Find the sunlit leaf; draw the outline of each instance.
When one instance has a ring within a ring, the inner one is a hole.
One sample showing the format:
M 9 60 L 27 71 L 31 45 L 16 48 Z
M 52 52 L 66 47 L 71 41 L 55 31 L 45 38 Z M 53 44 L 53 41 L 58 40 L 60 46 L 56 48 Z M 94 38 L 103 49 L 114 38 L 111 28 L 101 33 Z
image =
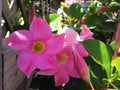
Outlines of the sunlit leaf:
M 105 70 L 107 74 L 108 77 L 110 77 L 111 73 L 111 65 L 112 55 L 110 51 L 106 45 L 102 42 L 98 40 L 87 40 L 82 42 L 85 47 L 89 53 L 91 57 L 95 60 L 95 62 L 102 66 Z
M 59 28 L 61 23 L 60 23 L 62 19 L 62 17 L 60 15 L 56 14 L 50 14 L 45 17 L 47 22 L 48 22 L 53 32 L 58 30 L 58 28 Z
M 114 64 L 118 73 L 119 77 L 120 75 L 120 57 L 118 57 L 114 60 Z
M 115 41 L 114 41 L 110 43 L 109 47 L 112 53 L 113 56 L 114 52 L 115 46 Z M 120 56 L 120 48 L 118 51 L 118 56 Z

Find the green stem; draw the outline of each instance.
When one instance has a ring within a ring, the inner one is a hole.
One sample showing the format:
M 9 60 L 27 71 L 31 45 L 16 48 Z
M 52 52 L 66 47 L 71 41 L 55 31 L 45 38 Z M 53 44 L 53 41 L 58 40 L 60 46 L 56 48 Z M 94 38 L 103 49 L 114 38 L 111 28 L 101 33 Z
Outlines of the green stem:
M 114 85 L 111 81 L 112 80 L 104 79 L 104 81 L 106 81 L 116 90 L 120 90 L 117 88 L 118 87 Z
M 113 83 L 109 82 L 109 83 L 115 90 L 119 90 Z
M 111 83 L 117 80 L 118 78 L 118 72 L 115 72 L 114 75 L 110 80 Z

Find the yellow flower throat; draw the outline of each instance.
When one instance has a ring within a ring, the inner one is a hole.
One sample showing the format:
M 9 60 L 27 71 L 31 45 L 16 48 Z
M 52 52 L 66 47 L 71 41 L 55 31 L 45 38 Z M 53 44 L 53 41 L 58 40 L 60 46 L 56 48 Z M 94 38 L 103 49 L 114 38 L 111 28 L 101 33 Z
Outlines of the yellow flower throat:
M 60 54 L 62 55 L 58 56 L 58 62 L 62 64 L 66 62 L 67 58 L 67 55 L 65 54 Z
M 35 42 L 32 47 L 32 50 L 37 53 L 44 51 L 45 47 L 44 43 L 40 41 L 36 42 Z

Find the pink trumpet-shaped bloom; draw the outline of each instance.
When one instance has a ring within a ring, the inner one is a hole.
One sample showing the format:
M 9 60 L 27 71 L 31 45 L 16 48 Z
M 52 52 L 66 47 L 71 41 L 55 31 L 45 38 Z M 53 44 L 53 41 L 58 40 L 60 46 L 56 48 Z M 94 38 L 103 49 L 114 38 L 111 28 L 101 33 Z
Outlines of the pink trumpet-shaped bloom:
M 65 45 L 74 44 L 72 43 L 77 43 L 77 39 L 78 41 L 80 39 L 79 35 L 74 29 L 66 27 L 63 28 L 63 33 L 65 33 Z
M 120 22 L 118 22 L 118 24 L 116 34 L 115 38 L 116 46 L 117 50 L 120 46 Z
M 111 6 L 104 6 L 100 7 L 98 11 L 100 12 L 104 12 L 108 10 L 110 7 Z
M 84 18 L 82 18 L 79 20 L 80 24 L 83 24 L 85 22 L 86 18 L 82 17 Z
M 57 68 L 42 70 L 40 70 L 39 74 L 46 75 L 54 75 L 55 83 L 56 86 L 61 86 L 59 85 L 66 84 L 69 80 L 69 76 L 77 78 L 80 78 L 79 74 L 77 73 L 74 67 L 74 60 L 71 48 L 71 46 L 67 45 L 69 46 L 65 46 L 60 52 L 56 54 L 54 58 L 56 62 L 56 64 L 58 67 Z
M 75 66 L 76 71 L 78 72 L 80 76 L 85 82 L 89 84 L 90 83 L 90 79 L 89 70 L 87 65 L 85 61 L 82 56 L 78 53 L 74 47 L 72 47 L 73 51 L 74 58 Z
M 30 21 L 31 23 L 34 17 L 35 16 L 36 16 L 35 8 L 35 4 L 33 0 L 33 4 L 30 12 Z
M 85 49 L 82 44 L 78 43 L 78 39 L 80 38 L 78 33 L 71 28 L 64 28 L 63 33 L 65 33 L 65 40 L 63 49 L 58 53 L 56 54 L 54 58 L 56 62 L 56 65 L 59 67 L 43 70 L 41 69 L 39 73 L 39 74 L 46 75 L 54 75 L 55 81 L 55 85 L 58 86 L 64 84 L 66 84 L 69 80 L 69 76 L 73 77 L 78 78 L 82 76 L 83 80 L 85 80 L 87 83 L 89 79 L 89 73 L 87 67 L 87 65 L 82 57 L 87 56 L 88 56 L 88 54 L 86 50 Z M 83 76 L 84 74 L 84 78 Z
M 79 35 L 74 29 L 70 28 L 64 28 L 65 38 L 65 45 L 70 45 L 75 47 L 75 48 L 82 57 L 88 56 L 88 54 L 86 50 L 83 45 L 78 42 L 79 40 L 80 42 L 80 36 Z M 84 40 L 87 39 L 86 37 Z M 85 33 L 84 35 L 86 35 Z
M 66 3 L 67 7 L 69 7 L 74 3 L 76 3 L 76 0 L 65 0 L 65 5 Z
M 76 70 L 79 74 L 82 79 L 86 81 L 89 85 L 91 85 L 89 73 L 89 70 L 86 63 L 83 58 L 84 57 L 90 55 L 88 53 L 82 44 L 81 44 L 77 41 L 78 39 L 77 38 L 77 34 L 75 30 L 71 29 L 68 28 L 65 33 L 66 39 L 69 39 L 64 41 L 68 41 L 72 39 L 72 42 L 69 42 L 69 45 L 73 46 L 71 47 L 72 49 L 73 54 L 74 58 L 74 62 L 75 66 L 74 64 Z M 83 40 L 90 39 L 91 37 L 90 35 L 90 38 L 88 34 L 87 37 L 83 38 Z M 87 32 L 91 34 L 88 30 L 88 28 L 86 31 L 86 26 L 82 26 L 85 28 L 86 32 L 87 34 Z M 87 35 L 84 33 L 82 33 L 82 35 Z M 76 38 L 75 36 L 76 34 Z
M 92 39 L 93 34 L 86 25 L 82 25 L 82 31 L 80 33 L 80 41 L 83 41 L 88 39 Z
M 41 18 L 36 18 L 35 16 L 30 26 L 30 30 L 19 30 L 14 32 L 7 38 L 6 42 L 10 47 L 19 52 L 18 59 L 18 65 L 19 69 L 25 73 L 28 78 L 32 72 L 33 71 L 37 68 L 41 69 L 45 69 L 50 68 L 55 66 L 53 59 L 51 56 L 57 53 L 61 50 L 64 43 L 64 35 L 54 35 L 52 34 L 50 26 L 48 25 L 46 21 L 45 21 Z M 58 44 L 56 46 L 56 43 L 60 43 Z
M 120 37 L 119 39 L 120 35 L 120 22 L 118 22 L 117 31 L 116 30 L 115 43 L 115 48 L 113 57 L 113 61 L 117 56 L 119 47 L 120 47 Z

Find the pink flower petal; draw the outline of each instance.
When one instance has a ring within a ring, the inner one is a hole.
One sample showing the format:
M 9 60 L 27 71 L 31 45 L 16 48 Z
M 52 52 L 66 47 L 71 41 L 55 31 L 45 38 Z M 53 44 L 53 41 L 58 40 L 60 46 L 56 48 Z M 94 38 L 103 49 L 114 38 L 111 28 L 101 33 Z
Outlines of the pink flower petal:
M 55 74 L 55 78 L 54 76 L 55 80 L 55 86 L 59 86 L 63 84 L 65 84 L 69 81 L 69 77 L 68 74 L 64 69 L 60 68 L 60 70 L 59 68 Z
M 28 47 L 29 43 L 29 41 L 31 38 L 32 37 L 29 31 L 25 30 L 20 30 L 13 32 L 9 37 L 8 39 L 7 37 L 6 43 L 10 46 L 15 50 L 19 51 L 28 49 L 29 45 Z
M 67 71 L 70 76 L 76 78 L 80 78 L 80 76 L 74 68 L 75 67 L 70 67 L 73 65 L 67 65 Z
M 20 54 L 19 52 L 18 59 L 18 63 L 17 61 L 19 69 L 25 73 L 28 78 L 29 78 L 32 72 L 36 69 L 36 65 L 34 64 L 36 64 L 36 60 L 34 59 L 34 55 L 32 53 L 26 52 L 21 52 Z
M 65 67 L 64 68 L 64 70 L 66 70 L 69 76 L 76 77 L 77 78 L 81 77 L 79 75 L 74 68 L 74 60 L 73 56 L 72 49 L 71 45 L 67 45 L 69 46 L 65 46 L 61 52 L 59 54 L 65 53 L 67 56 L 67 62 L 65 64 L 61 65 L 61 68 Z
M 65 28 L 67 27 L 64 28 L 65 32 L 65 43 L 66 45 L 76 43 L 77 42 L 77 38 L 79 38 L 79 36 L 77 32 L 73 29 L 71 28 Z
M 93 34 L 86 25 L 82 25 L 82 30 L 80 34 L 80 39 L 81 41 L 85 40 L 92 39 Z
M 111 6 L 103 6 L 99 8 L 98 11 L 99 12 L 103 12 L 107 11 L 110 7 Z
M 73 44 L 75 45 L 73 46 L 76 51 L 83 57 L 90 55 L 88 53 L 82 44 L 78 43 L 75 43 L 77 44 Z
M 36 40 L 40 39 L 41 40 L 45 40 L 49 39 L 52 35 L 52 32 L 50 27 L 46 21 L 41 18 L 38 18 L 34 17 L 33 21 L 30 26 L 30 31 L 33 35 L 33 36 Z
M 116 32 L 115 41 L 116 45 L 116 49 L 118 49 L 120 46 L 120 22 L 118 22 L 118 24 Z
M 80 76 L 85 82 L 90 83 L 90 79 L 89 70 L 85 61 L 79 54 L 78 52 L 74 51 L 74 55 L 75 59 L 74 58 L 75 62 L 75 68 L 77 72 L 78 72 Z
M 34 17 L 35 15 L 36 17 L 35 7 L 35 3 L 34 1 L 31 9 L 30 12 L 30 21 L 31 23 Z
M 47 47 L 46 45 L 47 51 L 47 53 L 52 54 L 58 53 L 62 48 L 64 43 L 64 34 L 60 34 L 62 35 L 53 35 L 47 42 Z
M 70 64 L 72 68 L 73 66 L 73 61 L 74 63 L 73 56 L 71 46 L 72 45 L 70 45 L 63 47 L 63 48 L 60 52 L 55 55 L 56 57 L 56 61 L 58 61 L 58 64 L 62 65 L 62 67 L 65 66 L 65 67 Z M 59 60 L 57 60 L 59 56 L 64 55 L 62 54 L 66 55 L 66 57 L 65 61 L 61 62 L 63 63 L 59 62 Z
M 41 75 L 49 75 L 50 76 L 55 74 L 56 70 L 57 69 L 54 68 L 50 69 L 40 70 L 38 73 Z
M 67 6 L 68 7 L 69 7 L 73 4 L 76 3 L 76 0 L 66 0 L 65 3 Z
M 36 55 L 35 57 L 37 61 L 36 65 L 39 69 L 44 70 L 54 68 L 58 67 L 57 66 L 55 59 L 54 61 L 54 56 L 50 56 L 50 55 L 45 54 L 43 55 Z
M 113 22 L 115 21 L 111 19 L 107 19 L 107 20 L 104 21 L 106 22 Z

